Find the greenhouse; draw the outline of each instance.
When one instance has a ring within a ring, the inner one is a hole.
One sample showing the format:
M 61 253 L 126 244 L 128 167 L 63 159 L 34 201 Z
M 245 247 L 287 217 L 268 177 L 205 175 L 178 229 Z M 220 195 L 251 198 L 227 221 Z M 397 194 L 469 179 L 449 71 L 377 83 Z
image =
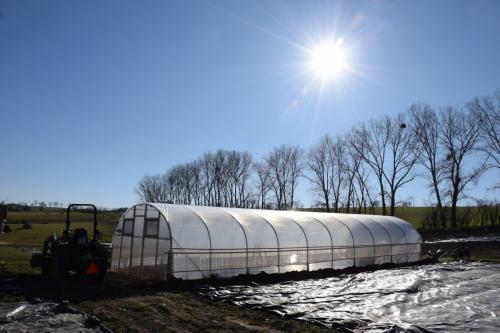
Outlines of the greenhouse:
M 329 268 L 337 269 L 349 267 L 388 263 L 403 263 L 419 261 L 421 252 L 421 237 L 411 224 L 395 217 L 386 216 L 266 210 L 175 205 L 171 204 L 148 203 L 133 206 L 123 214 L 113 236 L 112 271 L 146 278 L 165 279 L 172 277 L 187 279 L 198 279 L 214 276 L 227 277 L 241 274 L 276 273 L 291 271 L 314 270 Z

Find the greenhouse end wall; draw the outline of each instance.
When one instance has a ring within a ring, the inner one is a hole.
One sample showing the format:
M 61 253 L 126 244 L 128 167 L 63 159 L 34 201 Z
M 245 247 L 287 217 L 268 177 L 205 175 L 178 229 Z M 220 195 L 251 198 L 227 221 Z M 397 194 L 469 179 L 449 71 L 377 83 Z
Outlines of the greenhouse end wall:
M 112 271 L 146 278 L 165 279 L 171 276 L 184 279 L 200 279 L 213 275 L 228 277 L 241 274 L 274 273 L 331 268 L 336 269 L 377 264 L 414 262 L 420 260 L 421 250 L 421 236 L 412 225 L 398 218 L 386 216 L 246 209 L 174 205 L 170 204 L 146 203 L 133 206 L 123 214 L 113 236 Z

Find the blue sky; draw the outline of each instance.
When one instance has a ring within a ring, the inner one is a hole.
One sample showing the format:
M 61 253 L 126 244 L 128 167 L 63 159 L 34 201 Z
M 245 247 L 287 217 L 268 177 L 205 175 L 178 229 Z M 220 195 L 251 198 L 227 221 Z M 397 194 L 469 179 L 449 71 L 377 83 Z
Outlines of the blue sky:
M 437 106 L 465 102 L 474 96 L 492 93 L 500 87 L 500 2 L 494 1 L 186 1 L 0 1 L 0 141 L 3 147 L 0 162 L 0 200 L 87 201 L 110 207 L 127 206 L 138 200 L 132 189 L 143 174 L 164 172 L 169 166 L 196 158 L 204 152 L 218 148 L 248 150 L 258 159 L 274 146 L 287 143 L 308 147 L 324 134 L 340 135 L 362 120 L 381 115 L 393 115 L 406 110 L 413 101 L 425 101 Z M 307 69 L 308 52 L 315 44 L 332 36 L 343 39 L 350 51 L 349 61 L 355 73 L 346 73 L 341 79 L 323 86 Z M 421 182 L 415 182 L 401 193 L 422 203 L 428 195 Z M 499 177 L 491 172 L 483 178 L 473 195 L 496 197 L 485 188 Z M 312 198 L 303 180 L 299 196 L 306 205 Z

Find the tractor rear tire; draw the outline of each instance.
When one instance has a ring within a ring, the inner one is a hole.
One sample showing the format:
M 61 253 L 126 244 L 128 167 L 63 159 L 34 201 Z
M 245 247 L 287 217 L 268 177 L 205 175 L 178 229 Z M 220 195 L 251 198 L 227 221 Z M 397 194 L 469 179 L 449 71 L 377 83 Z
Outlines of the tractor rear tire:
M 49 258 L 44 258 L 42 262 L 42 268 L 41 266 L 42 275 L 44 278 L 49 279 L 51 278 L 51 259 Z
M 53 281 L 57 282 L 61 282 L 66 279 L 68 275 L 69 265 L 69 259 L 66 253 L 64 253 L 65 249 L 64 247 L 53 247 L 52 252 L 50 257 L 45 259 L 42 268 L 42 275 L 47 278 Z
M 51 278 L 56 281 L 62 281 L 66 278 L 68 274 L 68 270 L 67 266 L 64 261 L 63 261 L 59 258 L 52 258 L 51 263 L 52 264 L 51 271 Z

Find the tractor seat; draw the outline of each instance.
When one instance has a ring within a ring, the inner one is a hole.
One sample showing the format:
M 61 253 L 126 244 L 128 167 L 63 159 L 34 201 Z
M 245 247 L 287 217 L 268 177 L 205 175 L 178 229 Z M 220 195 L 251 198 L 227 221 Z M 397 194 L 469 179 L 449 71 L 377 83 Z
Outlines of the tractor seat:
M 84 228 L 78 228 L 74 230 L 72 237 L 72 241 L 73 245 L 80 246 L 87 246 L 88 242 L 87 230 Z

